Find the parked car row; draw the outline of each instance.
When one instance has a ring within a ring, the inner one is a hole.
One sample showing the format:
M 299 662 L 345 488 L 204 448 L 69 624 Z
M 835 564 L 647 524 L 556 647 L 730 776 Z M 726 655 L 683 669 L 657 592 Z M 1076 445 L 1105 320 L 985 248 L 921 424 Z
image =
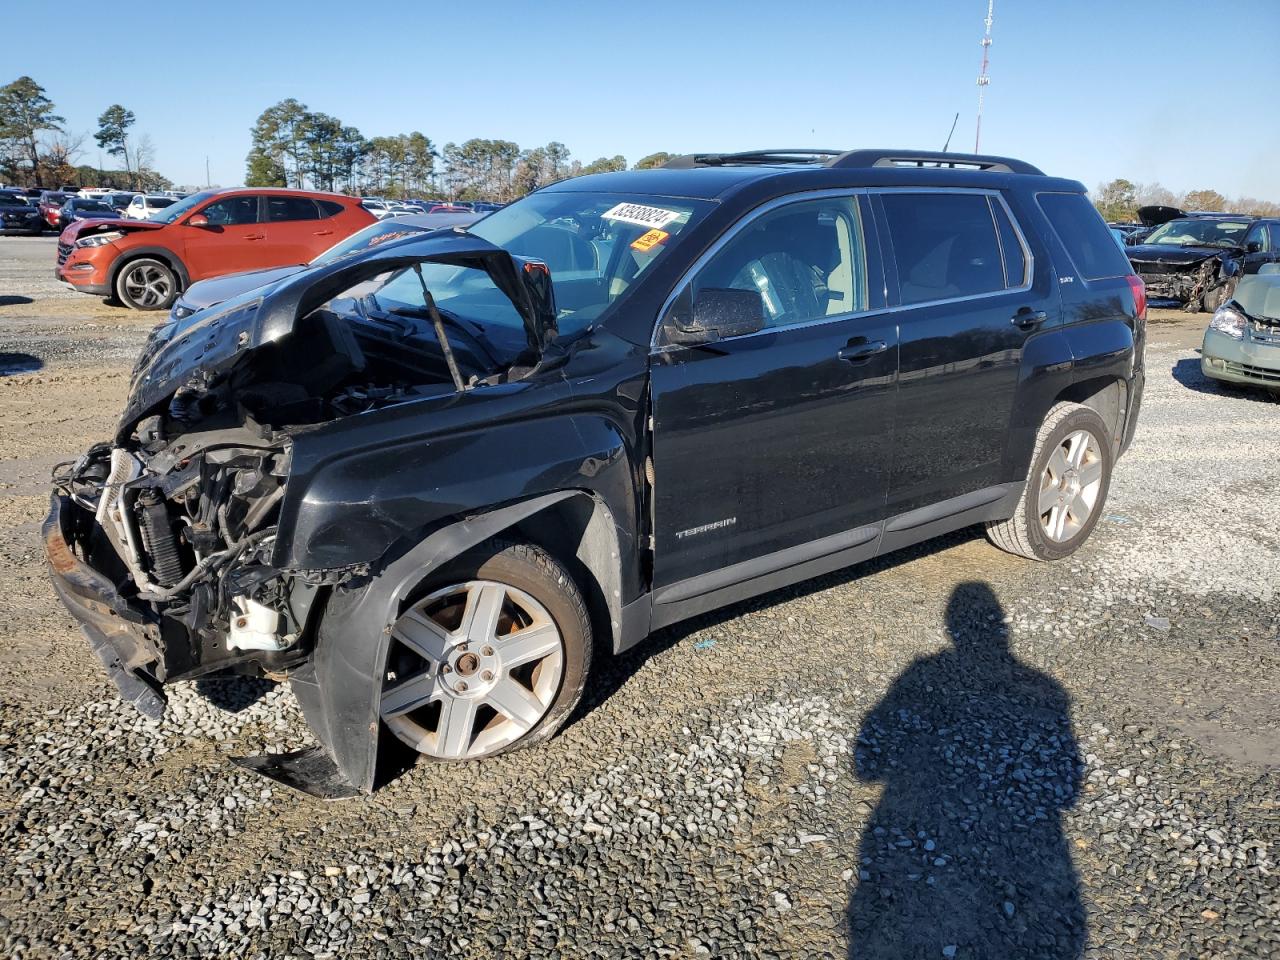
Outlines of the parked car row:
M 146 219 L 121 219 L 96 201 L 70 200 L 64 206 L 69 219 L 59 238 L 55 276 L 78 291 L 116 299 L 127 307 L 143 310 L 168 310 L 181 293 L 198 282 L 234 273 L 271 269 L 296 271 L 321 255 L 340 255 L 352 234 L 378 221 L 358 198 L 335 194 L 279 189 L 243 188 L 196 193 L 155 211 Z M 383 236 L 406 236 L 410 233 L 470 223 L 480 215 L 471 213 L 396 215 L 389 231 L 367 237 L 370 245 Z M 189 303 L 183 309 L 197 309 Z
M 361 203 L 378 219 L 427 213 L 446 213 L 461 214 L 470 213 L 483 214 L 503 208 L 504 204 L 485 201 L 462 201 L 419 199 L 399 201 L 376 197 L 361 197 Z
M 0 190 L 7 209 L 26 204 L 36 210 L 38 217 L 32 218 L 24 215 L 17 218 L 5 218 L 3 233 L 15 233 L 38 234 L 46 230 L 60 231 L 73 222 L 92 216 L 144 220 L 181 199 L 186 194 L 140 194 L 132 192 L 88 189 L 78 190 L 45 190 L 6 188 Z

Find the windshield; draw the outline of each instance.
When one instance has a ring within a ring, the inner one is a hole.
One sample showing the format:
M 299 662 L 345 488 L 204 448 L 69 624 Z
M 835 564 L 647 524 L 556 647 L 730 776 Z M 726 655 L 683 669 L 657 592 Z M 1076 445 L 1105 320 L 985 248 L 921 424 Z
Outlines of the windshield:
M 472 225 L 468 231 L 516 255 L 545 262 L 550 269 L 558 311 L 558 328 L 563 335 L 586 329 L 640 280 L 676 241 L 679 234 L 701 219 L 712 206 L 710 201 L 593 192 L 549 191 L 534 194 L 494 212 Z M 429 266 L 428 284 L 442 304 L 455 299 L 457 312 L 466 313 L 472 298 L 487 296 L 478 288 L 468 287 L 461 271 L 441 265 Z
M 98 201 L 89 201 L 81 200 L 72 202 L 73 209 L 79 212 L 96 212 L 113 213 L 112 208 Z
M 145 202 L 148 207 L 157 207 L 166 206 L 167 208 L 150 217 L 151 222 L 166 223 L 174 222 L 207 200 L 216 195 L 217 191 L 202 191 L 175 202 L 165 203 L 166 198 L 147 198 Z
M 1149 235 L 1144 243 L 1180 246 L 1240 246 L 1244 235 L 1250 224 L 1246 221 L 1183 219 L 1164 223 Z
M 25 199 L 11 194 L 0 194 L 0 205 L 24 206 L 28 206 Z
M 392 220 L 377 222 L 366 227 L 336 244 L 311 261 L 312 267 L 328 264 L 379 245 L 427 231 L 429 228 L 421 227 Z

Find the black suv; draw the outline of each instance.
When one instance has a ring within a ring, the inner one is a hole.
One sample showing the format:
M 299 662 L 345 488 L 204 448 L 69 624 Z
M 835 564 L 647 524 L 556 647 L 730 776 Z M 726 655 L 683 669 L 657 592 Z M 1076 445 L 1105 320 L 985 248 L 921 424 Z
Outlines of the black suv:
M 44 535 L 55 586 L 124 695 L 150 715 L 164 709 L 159 685 L 223 670 L 288 678 L 322 747 L 242 762 L 294 785 L 326 796 L 371 789 L 413 757 L 472 759 L 548 738 L 580 700 L 595 649 L 623 651 L 666 624 L 973 524 L 984 524 L 997 546 L 1036 560 L 1064 558 L 1085 542 L 1102 512 L 1114 463 L 1133 434 L 1143 385 L 1144 289 L 1080 185 L 1008 158 L 865 150 L 767 152 L 681 156 L 661 169 L 580 177 L 544 188 L 469 227 L 392 240 L 361 256 L 309 269 L 156 328 L 139 362 L 115 437 L 60 468 Z

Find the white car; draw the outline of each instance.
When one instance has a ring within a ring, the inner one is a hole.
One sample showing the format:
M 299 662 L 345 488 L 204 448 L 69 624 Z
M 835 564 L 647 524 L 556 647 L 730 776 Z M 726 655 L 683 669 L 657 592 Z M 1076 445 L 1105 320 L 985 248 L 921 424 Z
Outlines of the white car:
M 136 195 L 122 213 L 126 219 L 142 220 L 148 220 L 157 212 L 177 202 L 175 198 L 159 195 Z
M 379 220 L 386 219 L 394 215 L 392 211 L 392 204 L 387 201 L 377 198 L 361 198 L 361 205 Z

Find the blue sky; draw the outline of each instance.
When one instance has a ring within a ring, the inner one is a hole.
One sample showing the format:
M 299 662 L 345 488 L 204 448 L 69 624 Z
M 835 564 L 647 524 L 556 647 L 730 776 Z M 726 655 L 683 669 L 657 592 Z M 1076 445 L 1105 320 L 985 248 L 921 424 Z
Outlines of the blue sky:
M 121 51 L 76 54 L 74 44 L 30 42 L 6 44 L 1 83 L 27 73 L 43 85 L 72 130 L 92 133 L 98 113 L 115 101 L 129 107 L 157 146 L 156 167 L 179 183 L 203 183 L 206 154 L 214 183 L 241 183 L 251 124 L 263 108 L 289 95 L 360 128 L 366 136 L 421 130 L 439 145 L 476 136 L 510 139 L 525 147 L 560 139 L 582 161 L 621 152 L 630 162 L 651 151 L 730 150 L 780 146 L 941 148 L 955 112 L 961 115 L 951 149 L 972 150 L 984 0 L 789 2 L 636 0 L 632 3 L 504 2 L 218 2 L 200 5 L 116 1 L 108 18 L 82 17 L 84 31 L 119 40 Z M 1280 127 L 1274 102 L 1280 86 L 1280 0 L 1148 0 L 1144 2 L 997 0 L 982 150 L 1018 156 L 1090 186 L 1119 175 L 1182 190 L 1204 188 L 1280 201 Z M 8 0 L 10 23 L 40 23 L 49 19 L 46 2 Z M 90 137 L 82 161 L 97 163 Z

